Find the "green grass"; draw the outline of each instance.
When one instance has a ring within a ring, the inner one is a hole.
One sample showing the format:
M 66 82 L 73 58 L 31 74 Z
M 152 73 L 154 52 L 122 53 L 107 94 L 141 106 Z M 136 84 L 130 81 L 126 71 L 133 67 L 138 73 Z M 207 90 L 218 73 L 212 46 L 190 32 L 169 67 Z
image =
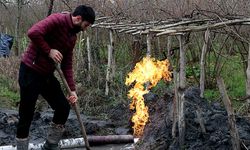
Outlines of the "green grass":
M 14 92 L 10 89 L 6 87 L 1 87 L 0 90 L 0 97 L 2 97 L 7 98 L 13 102 L 17 102 L 18 101 L 20 97 L 19 94 Z
M 243 107 L 245 102 L 244 101 L 240 101 L 241 98 L 245 96 L 246 92 L 245 85 L 246 87 L 246 81 L 245 76 L 243 70 L 243 63 L 241 63 L 240 57 L 236 55 L 237 56 L 230 56 L 230 58 L 231 59 L 227 60 L 224 58 L 223 62 L 225 62 L 225 63 L 222 69 L 221 75 L 224 81 L 226 87 L 227 93 L 235 110 L 238 111 L 243 111 L 245 110 L 241 108 Z M 204 95 L 207 100 L 210 101 L 210 102 L 219 100 L 220 96 L 220 94 L 218 88 L 213 88 L 215 89 L 205 89 L 205 91 Z
M 7 108 L 14 107 L 15 107 L 17 101 L 19 101 L 20 97 L 18 92 L 12 90 L 11 87 L 10 83 L 11 83 L 10 79 L 4 78 L 6 77 L 1 76 L 0 79 L 0 106 L 3 107 Z
M 233 99 L 237 99 L 245 96 L 246 92 L 245 85 L 246 87 L 246 81 L 245 76 L 243 70 L 243 65 L 240 61 L 240 58 L 236 56 L 234 56 L 233 58 L 232 56 L 232 61 L 227 61 L 225 68 L 222 73 L 223 73 L 223 77 L 225 81 L 225 83 L 228 89 L 227 88 L 229 96 Z
M 220 96 L 220 94 L 218 90 L 214 89 L 205 89 L 204 96 L 209 102 L 213 102 L 217 101 Z

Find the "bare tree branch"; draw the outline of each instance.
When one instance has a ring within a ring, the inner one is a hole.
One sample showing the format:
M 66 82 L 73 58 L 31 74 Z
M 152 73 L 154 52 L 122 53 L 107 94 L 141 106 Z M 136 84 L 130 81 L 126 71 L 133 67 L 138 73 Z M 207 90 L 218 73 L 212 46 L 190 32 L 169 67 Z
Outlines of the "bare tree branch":
M 4 9 L 8 9 L 7 5 L 6 4 L 7 2 L 3 0 L 1 0 L 0 3 L 2 5 L 6 8 Z

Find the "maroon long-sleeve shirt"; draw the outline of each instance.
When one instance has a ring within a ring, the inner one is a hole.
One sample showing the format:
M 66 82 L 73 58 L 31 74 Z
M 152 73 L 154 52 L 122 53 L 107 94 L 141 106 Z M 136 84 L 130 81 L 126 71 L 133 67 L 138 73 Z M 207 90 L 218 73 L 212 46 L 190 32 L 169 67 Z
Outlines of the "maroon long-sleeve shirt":
M 47 75 L 53 73 L 55 69 L 54 61 L 48 56 L 51 49 L 56 49 L 60 51 L 63 55 L 63 59 L 61 63 L 61 68 L 63 72 L 71 90 L 75 92 L 75 83 L 73 77 L 72 61 L 73 53 L 74 46 L 77 38 L 75 28 L 72 22 L 71 14 L 55 13 L 40 21 L 32 26 L 28 31 L 28 36 L 31 40 L 27 49 L 24 53 L 21 61 L 31 68 L 35 70 L 43 75 Z

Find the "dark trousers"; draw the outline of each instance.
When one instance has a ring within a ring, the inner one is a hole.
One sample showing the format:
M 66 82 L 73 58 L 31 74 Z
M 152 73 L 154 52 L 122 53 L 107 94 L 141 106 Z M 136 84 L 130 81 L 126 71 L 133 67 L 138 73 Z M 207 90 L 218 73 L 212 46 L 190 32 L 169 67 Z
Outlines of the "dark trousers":
M 59 82 L 53 74 L 46 76 L 40 75 L 40 74 L 24 64 L 25 63 L 21 63 L 19 73 L 20 96 L 21 100 L 20 99 L 19 114 L 19 122 L 17 126 L 17 133 L 16 137 L 19 138 L 27 138 L 29 134 L 29 130 L 33 117 L 35 109 L 36 102 L 38 98 L 38 97 L 40 93 L 43 97 L 48 103 L 54 111 L 54 114 L 52 122 L 56 124 L 60 124 L 64 125 L 67 120 L 68 116 L 69 116 L 70 106 L 62 90 Z

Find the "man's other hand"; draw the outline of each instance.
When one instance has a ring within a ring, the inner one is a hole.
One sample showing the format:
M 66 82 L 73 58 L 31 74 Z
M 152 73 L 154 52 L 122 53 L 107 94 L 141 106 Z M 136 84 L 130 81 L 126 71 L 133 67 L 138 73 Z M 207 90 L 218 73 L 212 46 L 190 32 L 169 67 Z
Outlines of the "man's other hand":
M 70 103 L 71 104 L 72 104 L 76 103 L 78 99 L 77 95 L 75 91 L 72 91 L 71 93 L 67 98 Z

